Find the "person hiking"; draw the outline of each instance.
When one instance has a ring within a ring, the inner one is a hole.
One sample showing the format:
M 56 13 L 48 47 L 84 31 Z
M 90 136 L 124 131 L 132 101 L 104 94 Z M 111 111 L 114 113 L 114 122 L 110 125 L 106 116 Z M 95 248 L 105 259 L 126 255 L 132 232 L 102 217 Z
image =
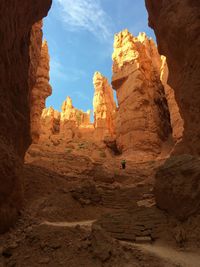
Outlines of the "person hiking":
M 121 166 L 123 170 L 124 169 L 126 168 L 126 160 L 124 158 L 121 162 Z

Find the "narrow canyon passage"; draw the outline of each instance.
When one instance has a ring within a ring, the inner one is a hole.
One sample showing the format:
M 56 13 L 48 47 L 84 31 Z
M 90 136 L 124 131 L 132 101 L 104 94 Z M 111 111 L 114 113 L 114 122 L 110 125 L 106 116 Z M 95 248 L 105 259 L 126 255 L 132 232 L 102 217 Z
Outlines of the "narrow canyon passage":
M 135 1 L 73 0 L 42 0 L 0 0 L 0 30 L 1 36 L 0 59 L 0 238 L 0 267 L 33 267 L 44 266 L 57 267 L 62 266 L 83 267 L 200 267 L 200 198 L 199 117 L 200 37 L 200 0 L 155 0 Z M 147 27 L 147 11 L 150 26 L 154 33 Z
M 197 220 L 184 225 L 189 241 L 185 241 L 181 234 L 182 227 L 178 221 L 164 213 L 155 207 L 155 200 L 153 192 L 154 175 L 158 167 L 163 164 L 163 160 L 139 162 L 129 159 L 125 170 L 119 168 L 121 156 L 116 157 L 108 154 L 105 158 L 100 157 L 96 160 L 97 155 L 90 152 L 94 149 L 94 144 L 87 142 L 83 148 L 79 149 L 79 142 L 71 141 L 69 146 L 74 148 L 70 153 L 68 149 L 64 151 L 57 146 L 33 144 L 26 157 L 26 162 L 24 170 L 25 186 L 25 206 L 20 220 L 10 232 L 0 237 L 0 245 L 3 255 L 2 264 L 15 264 L 19 266 L 38 266 L 42 265 L 49 266 L 81 266 L 139 266 L 175 266 L 192 267 L 188 263 L 189 259 L 187 250 L 180 253 L 179 248 L 183 241 L 184 246 L 189 246 L 191 252 L 198 249 L 192 246 L 198 232 L 198 227 L 195 231 L 195 224 Z M 168 249 L 162 253 L 153 244 L 154 240 L 161 240 Z M 169 260 L 169 255 L 173 255 L 173 260 Z M 193 261 L 195 266 L 195 255 Z M 199 251 L 195 252 L 197 256 Z

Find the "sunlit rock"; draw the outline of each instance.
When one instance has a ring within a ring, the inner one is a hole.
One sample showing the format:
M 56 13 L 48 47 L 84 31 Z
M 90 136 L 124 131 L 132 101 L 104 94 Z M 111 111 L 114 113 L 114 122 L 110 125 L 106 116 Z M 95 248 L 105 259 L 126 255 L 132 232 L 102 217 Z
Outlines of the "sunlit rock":
M 95 72 L 93 79 L 94 89 L 95 90 L 94 95 L 93 102 L 94 116 L 95 138 L 102 140 L 107 136 L 113 136 L 115 135 L 115 131 L 114 116 L 116 109 L 116 104 L 114 100 L 114 97 L 112 88 L 109 84 L 108 80 L 99 72 Z
M 165 96 L 164 88 L 160 80 L 160 75 L 161 59 L 153 40 L 148 38 L 144 33 L 140 33 L 138 37 L 134 37 L 128 30 L 125 30 L 115 35 L 113 58 L 113 72 L 112 83 L 113 87 L 117 92 L 117 96 L 119 108 L 117 114 L 116 125 L 117 143 L 119 148 L 124 152 L 126 151 L 132 153 L 138 158 L 153 158 L 159 155 L 163 144 L 168 138 L 171 133 L 170 119 L 167 102 Z
M 31 129 L 32 141 L 33 143 L 37 143 L 39 139 L 40 131 L 40 119 L 42 112 L 45 107 L 45 101 L 48 96 L 52 94 L 52 89 L 49 83 L 49 72 L 50 68 L 49 66 L 50 60 L 48 50 L 48 46 L 46 41 L 45 40 L 42 44 L 41 51 L 38 68 L 37 67 L 36 82 L 32 90 L 31 97 Z

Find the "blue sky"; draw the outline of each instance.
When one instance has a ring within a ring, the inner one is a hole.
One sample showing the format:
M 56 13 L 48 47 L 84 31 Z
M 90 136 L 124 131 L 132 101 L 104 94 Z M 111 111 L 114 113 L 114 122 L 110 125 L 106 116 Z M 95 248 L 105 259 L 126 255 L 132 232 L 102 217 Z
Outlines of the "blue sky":
M 71 97 L 73 101 L 73 105 L 78 108 L 83 110 L 92 109 L 92 103 L 94 90 L 92 79 L 95 71 L 99 71 L 111 81 L 112 71 L 112 58 L 114 34 L 126 28 L 134 35 L 138 35 L 139 32 L 146 32 L 148 36 L 154 37 L 154 33 L 148 26 L 148 20 L 144 2 L 143 0 L 53 0 L 53 4 L 47 18 L 44 19 L 44 28 L 43 26 L 44 37 L 48 42 L 51 61 L 50 62 L 50 80 L 53 90 L 52 96 L 49 97 L 46 102 L 47 107 L 52 106 L 56 109 L 60 110 L 61 105 L 67 96 Z

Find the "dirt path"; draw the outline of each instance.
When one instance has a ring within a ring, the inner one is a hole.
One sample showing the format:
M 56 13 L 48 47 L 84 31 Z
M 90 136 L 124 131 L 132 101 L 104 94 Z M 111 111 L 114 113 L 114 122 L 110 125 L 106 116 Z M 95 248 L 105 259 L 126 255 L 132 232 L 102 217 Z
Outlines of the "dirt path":
M 200 255 L 194 252 L 180 251 L 174 249 L 163 245 L 157 244 L 152 245 L 150 244 L 135 244 L 127 242 L 122 242 L 125 244 L 129 243 L 130 245 L 139 249 L 142 251 L 148 252 L 153 254 L 159 257 L 160 258 L 165 260 L 178 266 L 179 267 L 199 267 L 200 265 Z
M 92 224 L 97 220 L 88 220 L 84 221 L 70 222 L 52 222 L 46 221 L 41 224 L 44 225 L 53 226 L 58 227 L 74 227 L 78 226 L 86 228 L 91 228 Z

